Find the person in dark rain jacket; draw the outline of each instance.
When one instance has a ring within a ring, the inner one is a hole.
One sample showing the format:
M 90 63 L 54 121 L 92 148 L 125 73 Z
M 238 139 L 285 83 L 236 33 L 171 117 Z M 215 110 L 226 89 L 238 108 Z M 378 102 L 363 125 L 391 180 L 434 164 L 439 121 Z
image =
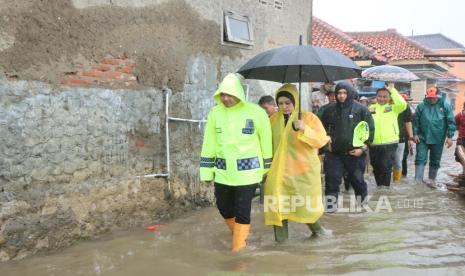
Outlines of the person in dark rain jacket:
M 364 173 L 366 156 L 365 152 L 373 139 L 374 129 L 373 119 L 367 107 L 355 101 L 356 96 L 356 92 L 352 85 L 346 82 L 339 82 L 336 86 L 335 90 L 336 94 L 336 103 L 331 104 L 325 109 L 321 119 L 324 127 L 331 139 L 328 150 L 325 155 L 324 167 L 325 175 L 325 186 L 326 212 L 335 212 L 337 209 L 337 200 L 342 176 L 344 169 L 347 171 L 349 181 L 353 188 L 357 197 L 363 202 L 367 195 L 367 186 L 364 180 Z M 361 122 L 366 122 L 369 130 L 369 135 L 362 145 L 354 146 L 354 131 Z

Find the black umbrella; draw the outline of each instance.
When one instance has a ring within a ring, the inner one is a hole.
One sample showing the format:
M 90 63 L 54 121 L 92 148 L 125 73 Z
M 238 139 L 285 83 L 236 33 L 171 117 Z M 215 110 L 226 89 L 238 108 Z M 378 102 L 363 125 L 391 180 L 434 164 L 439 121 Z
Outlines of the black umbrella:
M 301 82 L 330 82 L 338 80 L 360 77 L 361 68 L 357 65 L 349 58 L 334 49 L 315 47 L 308 45 L 299 45 L 297 46 L 288 46 L 274 49 L 263 52 L 255 56 L 239 69 L 238 72 L 247 79 L 253 79 L 273 81 L 283 83 L 292 83 L 299 82 L 299 101 L 301 93 Z M 299 104 L 299 120 L 301 117 L 301 109 Z

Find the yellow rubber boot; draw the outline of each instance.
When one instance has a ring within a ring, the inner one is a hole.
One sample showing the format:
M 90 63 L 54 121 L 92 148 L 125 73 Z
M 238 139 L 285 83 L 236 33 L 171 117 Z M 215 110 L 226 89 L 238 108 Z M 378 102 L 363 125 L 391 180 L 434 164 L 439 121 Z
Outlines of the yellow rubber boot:
M 248 237 L 250 229 L 250 224 L 243 224 L 235 223 L 233 232 L 232 247 L 232 252 L 236 253 L 240 251 L 245 248 L 246 244 L 246 241 Z
M 398 181 L 399 183 L 402 175 L 402 170 L 400 169 L 393 169 L 393 181 L 398 183 Z
M 235 223 L 235 219 L 234 217 L 232 218 L 225 219 L 225 222 L 226 224 L 229 228 L 232 234 L 233 232 Z

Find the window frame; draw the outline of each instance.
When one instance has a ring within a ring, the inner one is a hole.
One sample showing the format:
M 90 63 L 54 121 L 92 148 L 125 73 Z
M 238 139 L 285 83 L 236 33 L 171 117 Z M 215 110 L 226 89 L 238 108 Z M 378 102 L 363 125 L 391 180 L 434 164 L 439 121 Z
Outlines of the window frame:
M 254 35 L 253 31 L 252 24 L 249 17 L 230 11 L 224 11 L 223 16 L 223 33 L 222 38 L 223 42 L 228 43 L 232 43 L 250 47 L 254 46 Z M 250 39 L 248 40 L 232 35 L 229 19 L 246 22 Z

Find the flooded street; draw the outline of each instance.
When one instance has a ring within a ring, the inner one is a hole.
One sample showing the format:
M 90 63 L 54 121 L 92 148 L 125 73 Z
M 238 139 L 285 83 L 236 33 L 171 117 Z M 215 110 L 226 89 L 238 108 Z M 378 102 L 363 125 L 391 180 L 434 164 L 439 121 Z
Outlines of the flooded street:
M 237 255 L 230 254 L 230 233 L 214 206 L 190 212 L 172 221 L 168 221 L 165 228 L 152 232 L 141 229 L 109 235 L 97 241 L 79 243 L 71 247 L 51 254 L 36 256 L 23 260 L 0 264 L 1 276 L 18 275 L 208 275 L 325 275 L 333 274 L 356 275 L 449 275 L 465 275 L 465 197 L 450 192 L 432 189 L 422 184 L 413 184 L 413 167 L 411 163 L 409 175 L 401 184 L 393 184 L 390 190 L 377 190 L 372 176 L 367 177 L 371 198 L 368 212 L 342 212 L 324 215 L 321 221 L 330 234 L 319 237 L 310 237 L 310 232 L 305 225 L 290 223 L 290 239 L 284 244 L 275 244 L 272 228 L 263 225 L 263 216 L 256 197 L 252 217 L 252 228 L 247 251 Z M 438 181 L 447 184 L 453 180 L 449 173 L 458 173 L 461 167 L 454 161 L 452 149 L 445 151 Z M 350 207 L 349 193 L 342 192 L 345 207 Z M 375 211 L 379 202 L 381 209 Z

